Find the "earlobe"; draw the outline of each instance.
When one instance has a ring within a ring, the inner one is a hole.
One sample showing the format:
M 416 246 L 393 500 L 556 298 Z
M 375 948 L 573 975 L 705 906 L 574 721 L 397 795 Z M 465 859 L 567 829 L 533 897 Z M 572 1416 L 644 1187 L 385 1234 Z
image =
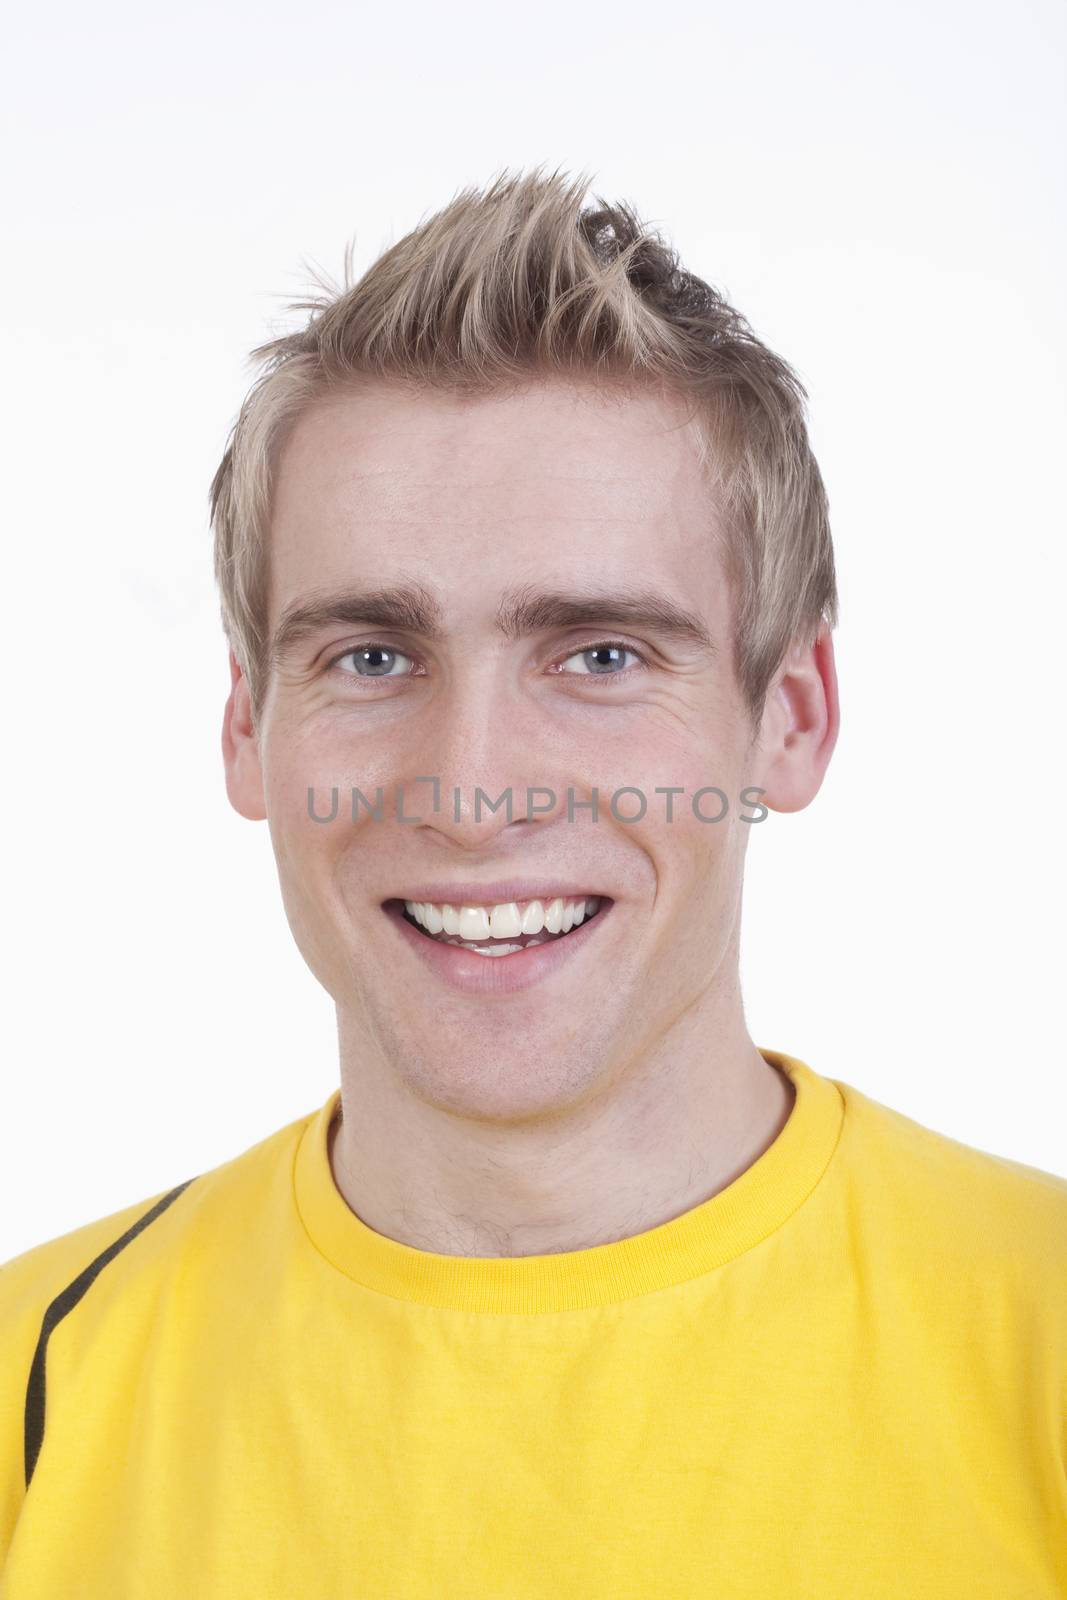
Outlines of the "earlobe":
M 267 816 L 257 732 L 253 724 L 250 692 L 247 680 L 231 649 L 229 657 L 231 674 L 231 690 L 225 706 L 222 731 L 222 744 L 228 797 L 235 810 L 249 820 L 265 820 Z
M 839 728 L 839 702 L 832 636 L 824 625 L 812 646 L 790 653 L 768 698 L 762 741 L 767 760 L 762 781 L 765 791 L 761 802 L 778 812 L 794 812 L 808 806 L 819 790 L 835 746 Z

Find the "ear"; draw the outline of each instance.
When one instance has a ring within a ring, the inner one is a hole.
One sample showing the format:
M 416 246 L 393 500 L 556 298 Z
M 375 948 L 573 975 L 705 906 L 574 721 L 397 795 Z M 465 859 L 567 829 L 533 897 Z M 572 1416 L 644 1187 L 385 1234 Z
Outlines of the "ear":
M 229 656 L 231 675 L 231 690 L 225 706 L 222 733 L 222 747 L 225 765 L 227 794 L 235 810 L 249 820 L 266 820 L 266 811 L 257 730 L 253 727 L 250 690 L 246 679 L 231 649 Z
M 818 792 L 836 743 L 840 723 L 837 679 L 831 632 L 824 624 L 811 647 L 794 647 L 779 670 L 767 698 L 758 738 L 761 755 L 761 803 L 780 813 L 798 811 L 807 806 Z

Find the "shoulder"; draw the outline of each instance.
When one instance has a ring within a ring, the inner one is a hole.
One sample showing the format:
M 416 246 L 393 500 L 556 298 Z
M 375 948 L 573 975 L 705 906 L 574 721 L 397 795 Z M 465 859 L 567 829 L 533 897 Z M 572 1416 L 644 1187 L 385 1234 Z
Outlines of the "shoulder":
M 1042 1288 L 1057 1302 L 1067 1325 L 1067 1178 L 966 1143 L 926 1125 L 835 1079 L 845 1103 L 844 1136 L 853 1190 L 864 1193 L 864 1203 L 885 1230 L 920 1244 L 925 1258 L 953 1270 L 988 1269 L 991 1279 Z
M 0 1353 L 9 1354 L 13 1340 L 18 1344 L 35 1338 L 46 1308 L 95 1262 L 120 1246 L 122 1241 L 147 1225 L 149 1220 L 166 1207 L 169 1198 L 176 1198 L 181 1185 L 131 1204 L 35 1246 L 0 1265 Z
M 164 1308 L 186 1303 L 190 1294 L 223 1295 L 234 1292 L 233 1263 L 253 1257 L 266 1261 L 278 1242 L 278 1219 L 291 1215 L 292 1162 L 302 1133 L 317 1113 L 313 1111 L 283 1127 L 226 1162 L 37 1245 L 0 1265 L 0 1565 L 42 1442 L 47 1395 L 52 1396 L 57 1382 L 56 1357 L 89 1365 L 115 1344 L 110 1331 L 121 1325 L 120 1348 L 133 1350 L 133 1362 Z M 62 1396 L 65 1367 L 61 1360 L 58 1376 Z
M 0 1565 L 9 1542 L 39 1446 L 46 1352 L 51 1332 L 85 1295 L 94 1277 L 121 1248 L 121 1241 L 144 1229 L 149 1219 L 177 1195 L 173 1189 L 133 1204 L 29 1249 L 0 1266 Z
M 272 1182 L 283 1193 L 289 1177 L 288 1158 L 314 1111 L 286 1125 L 229 1160 L 32 1247 L 0 1265 L 0 1354 L 35 1340 L 47 1312 L 54 1306 L 53 1317 L 107 1268 L 111 1277 L 177 1257 L 206 1230 L 227 1218 L 234 1229 L 247 1224 L 251 1210 L 263 1201 Z

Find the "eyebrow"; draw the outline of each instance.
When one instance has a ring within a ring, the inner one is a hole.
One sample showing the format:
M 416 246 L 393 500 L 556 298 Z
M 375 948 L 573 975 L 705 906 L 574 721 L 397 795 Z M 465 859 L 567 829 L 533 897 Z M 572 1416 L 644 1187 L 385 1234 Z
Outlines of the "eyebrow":
M 628 587 L 588 591 L 578 594 L 526 585 L 504 593 L 495 618 L 496 629 L 509 641 L 550 629 L 587 625 L 621 626 L 633 629 L 646 629 L 716 654 L 715 643 L 700 617 L 660 591 Z M 376 589 L 344 591 L 292 603 L 283 611 L 270 645 L 270 660 L 276 665 L 312 635 L 338 624 L 408 631 L 436 641 L 444 638 L 443 610 L 430 590 L 416 582 Z

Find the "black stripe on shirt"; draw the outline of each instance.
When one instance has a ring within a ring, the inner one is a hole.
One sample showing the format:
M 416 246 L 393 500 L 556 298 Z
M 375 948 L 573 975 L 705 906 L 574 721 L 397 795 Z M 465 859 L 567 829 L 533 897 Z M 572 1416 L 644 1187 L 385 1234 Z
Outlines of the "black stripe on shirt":
M 52 1300 L 45 1312 L 28 1379 L 24 1419 L 25 1486 L 29 1487 L 43 1439 L 45 1420 L 45 1366 L 48 1339 L 56 1326 L 80 1301 L 103 1268 L 127 1245 L 169 1207 L 194 1179 L 189 1179 L 172 1189 L 122 1235 L 97 1256 L 77 1277 Z

